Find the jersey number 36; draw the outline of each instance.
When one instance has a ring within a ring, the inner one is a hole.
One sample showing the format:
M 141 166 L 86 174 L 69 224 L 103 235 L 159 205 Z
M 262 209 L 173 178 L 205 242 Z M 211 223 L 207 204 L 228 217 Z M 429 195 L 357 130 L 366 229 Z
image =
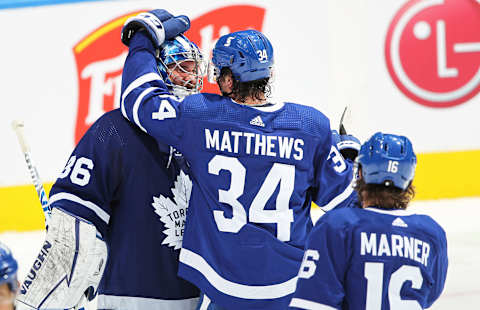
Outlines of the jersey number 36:
M 94 165 L 93 161 L 91 159 L 84 157 L 77 158 L 76 156 L 71 156 L 64 169 L 59 176 L 60 179 L 64 178 L 70 175 L 71 182 L 75 184 L 80 186 L 84 186 L 88 184 L 91 176 L 90 171 L 93 169 Z

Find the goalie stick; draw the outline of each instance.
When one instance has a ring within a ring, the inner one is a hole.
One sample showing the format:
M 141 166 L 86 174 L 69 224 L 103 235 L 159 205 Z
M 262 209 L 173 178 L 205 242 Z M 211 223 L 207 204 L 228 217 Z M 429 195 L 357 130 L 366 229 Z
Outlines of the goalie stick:
M 23 121 L 16 120 L 12 122 L 12 127 L 15 132 L 21 148 L 22 152 L 24 155 L 28 170 L 29 170 L 33 184 L 34 185 L 44 213 L 45 217 L 45 223 L 47 228 L 50 220 L 51 214 L 51 210 L 48 204 L 48 198 L 45 191 L 37 169 L 32 160 L 30 154 L 30 148 L 27 142 L 23 131 L 24 125 Z M 83 303 L 85 302 L 85 298 L 83 296 L 81 300 L 76 307 L 72 308 L 74 310 L 85 310 Z
M 23 131 L 24 125 L 23 121 L 16 120 L 12 122 L 12 127 L 16 134 L 22 151 L 24 155 L 25 161 L 32 180 L 33 184 L 34 185 L 44 213 L 45 217 L 46 226 L 48 227 L 48 223 L 50 219 L 51 214 L 51 210 L 48 205 L 48 198 L 46 194 L 41 180 L 36 167 L 33 162 L 31 158 L 30 152 L 30 148 L 27 142 Z

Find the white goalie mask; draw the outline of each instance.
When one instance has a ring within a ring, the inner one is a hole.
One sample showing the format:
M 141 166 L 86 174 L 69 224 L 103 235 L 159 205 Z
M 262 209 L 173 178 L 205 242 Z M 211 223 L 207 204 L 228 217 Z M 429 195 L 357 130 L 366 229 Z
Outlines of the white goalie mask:
M 157 60 L 158 68 L 166 84 L 171 90 L 174 95 L 182 97 L 188 95 L 199 93 L 203 87 L 203 78 L 206 73 L 206 68 L 203 57 L 199 49 L 196 45 L 183 35 L 179 35 L 172 40 L 165 41 L 158 51 Z

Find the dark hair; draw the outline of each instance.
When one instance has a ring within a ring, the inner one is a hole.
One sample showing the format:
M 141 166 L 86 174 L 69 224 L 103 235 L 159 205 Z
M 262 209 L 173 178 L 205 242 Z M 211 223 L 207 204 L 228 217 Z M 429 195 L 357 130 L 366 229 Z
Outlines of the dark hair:
M 367 201 L 380 208 L 391 209 L 406 209 L 408 204 L 415 197 L 415 189 L 411 182 L 405 191 L 401 189 L 393 186 L 386 186 L 382 184 L 366 184 L 362 177 L 356 180 L 355 189 L 357 192 L 362 203 Z
M 232 92 L 227 95 L 232 95 L 234 99 L 240 102 L 245 102 L 248 97 L 253 98 L 257 100 L 262 100 L 269 97 L 271 94 L 271 86 L 269 82 L 271 78 L 267 78 L 246 82 L 240 82 L 235 79 L 230 68 L 224 67 L 221 70 L 219 80 L 223 79 L 224 77 L 229 75 L 232 76 L 233 82 Z

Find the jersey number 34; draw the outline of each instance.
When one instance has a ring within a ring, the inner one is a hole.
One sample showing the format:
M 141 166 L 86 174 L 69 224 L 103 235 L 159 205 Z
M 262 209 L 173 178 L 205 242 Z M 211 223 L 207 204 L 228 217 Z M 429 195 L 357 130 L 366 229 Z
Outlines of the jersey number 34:
M 289 209 L 289 201 L 294 189 L 295 171 L 295 166 L 286 164 L 274 163 L 263 183 L 252 202 L 249 209 L 248 216 L 249 221 L 255 223 L 277 223 L 277 238 L 282 241 L 290 241 L 290 225 L 293 221 L 293 210 Z M 231 181 L 229 190 L 218 190 L 219 202 L 229 204 L 232 208 L 233 217 L 226 218 L 223 211 L 217 210 L 213 211 L 215 221 L 219 230 L 223 232 L 237 233 L 247 222 L 247 216 L 245 207 L 237 200 L 244 192 L 246 173 L 246 169 L 237 158 L 220 155 L 215 155 L 208 164 L 208 173 L 218 176 L 221 170 L 229 171 L 231 175 Z M 275 210 L 265 210 L 264 208 L 277 187 L 280 183 L 280 187 L 276 201 L 276 206 Z

